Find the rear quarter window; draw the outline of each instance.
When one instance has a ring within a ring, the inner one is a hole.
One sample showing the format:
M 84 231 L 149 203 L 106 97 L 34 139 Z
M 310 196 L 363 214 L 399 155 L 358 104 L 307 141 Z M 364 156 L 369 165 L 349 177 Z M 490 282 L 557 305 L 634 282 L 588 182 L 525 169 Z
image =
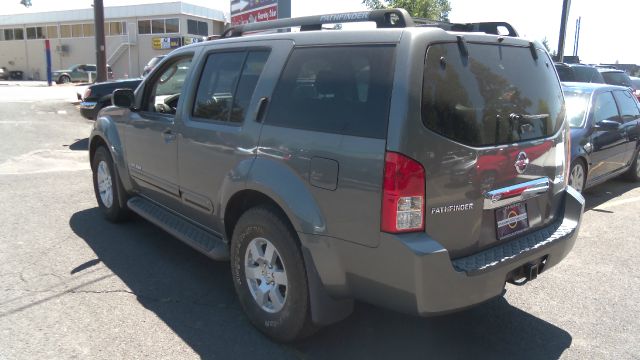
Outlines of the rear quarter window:
M 423 81 L 422 108 L 422 120 L 427 128 L 452 140 L 471 146 L 486 146 L 531 140 L 550 136 L 556 133 L 563 124 L 565 113 L 563 97 L 553 63 L 543 51 L 538 50 L 538 61 L 534 60 L 529 48 L 504 45 L 467 43 L 469 57 L 463 57 L 457 43 L 433 44 L 427 50 Z
M 292 53 L 274 92 L 265 123 L 285 127 L 372 138 L 386 138 L 393 72 L 393 64 L 395 49 L 394 45 L 358 45 L 351 46 L 295 48 Z

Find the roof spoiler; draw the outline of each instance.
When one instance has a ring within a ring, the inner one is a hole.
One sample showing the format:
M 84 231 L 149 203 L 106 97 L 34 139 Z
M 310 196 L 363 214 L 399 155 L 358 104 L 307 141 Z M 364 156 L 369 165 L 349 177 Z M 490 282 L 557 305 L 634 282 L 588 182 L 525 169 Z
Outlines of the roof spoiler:
M 282 19 L 238 25 L 228 28 L 222 33 L 221 38 L 239 37 L 246 33 L 295 27 L 300 27 L 301 31 L 320 30 L 324 24 L 364 22 L 375 22 L 377 28 L 402 28 L 419 26 L 432 27 L 438 27 L 446 31 L 469 32 L 484 32 L 490 34 L 518 37 L 518 33 L 511 25 L 505 22 L 484 22 L 460 24 L 422 19 L 413 19 L 405 9 L 394 8 L 396 9 L 383 9 L 367 11 L 319 15 Z

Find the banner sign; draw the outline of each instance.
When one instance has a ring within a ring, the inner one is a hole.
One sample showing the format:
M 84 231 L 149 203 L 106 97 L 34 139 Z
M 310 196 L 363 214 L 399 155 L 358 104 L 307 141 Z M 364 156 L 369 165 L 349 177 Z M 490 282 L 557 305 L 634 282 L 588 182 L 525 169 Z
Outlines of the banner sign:
M 152 40 L 152 45 L 153 49 L 159 50 L 170 49 L 174 49 L 182 46 L 182 38 L 178 37 L 153 37 Z
M 188 45 L 196 43 L 203 42 L 205 38 L 201 37 L 183 37 L 182 40 L 182 45 Z
M 278 19 L 278 0 L 231 0 L 231 21 L 232 25 L 237 25 L 256 22 L 272 20 Z

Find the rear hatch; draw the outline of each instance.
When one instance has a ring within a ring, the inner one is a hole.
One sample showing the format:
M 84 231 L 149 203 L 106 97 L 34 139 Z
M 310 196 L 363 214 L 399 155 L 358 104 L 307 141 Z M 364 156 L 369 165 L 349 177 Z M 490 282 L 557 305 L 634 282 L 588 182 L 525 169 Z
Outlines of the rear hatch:
M 442 43 L 428 46 L 424 71 L 421 117 L 425 127 L 424 140 L 430 150 L 417 159 L 424 167 L 426 179 L 425 210 L 425 232 L 446 247 L 453 258 L 464 256 L 519 237 L 548 225 L 561 216 L 559 211 L 563 198 L 566 153 L 564 143 L 567 129 L 564 125 L 564 100 L 553 63 L 545 51 L 527 46 L 504 45 L 497 41 L 493 43 Z

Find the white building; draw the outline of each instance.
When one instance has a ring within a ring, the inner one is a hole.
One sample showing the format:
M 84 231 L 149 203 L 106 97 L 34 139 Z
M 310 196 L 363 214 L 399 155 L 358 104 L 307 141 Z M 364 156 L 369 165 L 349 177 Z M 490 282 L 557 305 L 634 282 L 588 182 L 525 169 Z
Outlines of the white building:
M 222 9 L 211 9 L 178 1 L 165 3 L 109 7 L 105 7 L 105 27 L 107 63 L 112 67 L 115 78 L 139 76 L 148 60 L 155 56 L 168 53 L 174 48 L 196 41 L 200 41 L 204 36 L 223 33 L 226 20 Z M 46 80 L 45 39 L 50 39 L 52 66 L 52 70 L 65 69 L 75 64 L 96 64 L 94 15 L 93 8 L 85 9 L 13 15 L 0 15 L 0 67 L 6 67 L 9 71 L 22 70 L 26 79 Z

